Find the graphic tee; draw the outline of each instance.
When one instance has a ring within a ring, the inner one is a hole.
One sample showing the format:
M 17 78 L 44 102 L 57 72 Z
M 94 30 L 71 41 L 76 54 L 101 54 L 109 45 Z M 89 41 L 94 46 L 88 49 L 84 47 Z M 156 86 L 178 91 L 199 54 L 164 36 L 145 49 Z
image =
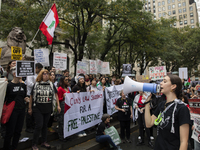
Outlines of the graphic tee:
M 154 150 L 179 150 L 180 144 L 180 126 L 184 124 L 190 124 L 190 115 L 189 110 L 185 105 L 184 103 L 180 104 L 178 103 L 176 108 L 174 112 L 174 110 L 175 104 L 171 104 L 175 102 L 170 102 L 166 104 L 165 105 L 166 101 L 164 101 L 160 103 L 153 114 L 154 114 L 157 118 L 159 114 L 164 111 L 165 107 L 167 107 L 171 105 L 168 110 L 166 109 L 167 110 L 162 117 L 162 121 L 160 123 L 157 127 L 158 131 L 158 135 L 156 140 Z M 173 111 L 174 113 L 174 119 L 174 123 L 172 123 L 173 119 Z M 170 132 L 172 131 L 172 127 L 174 127 L 174 133 Z
M 130 109 L 131 103 L 130 99 L 126 98 L 126 99 L 119 98 L 116 103 L 116 106 L 120 108 L 120 109 L 124 109 L 125 111 L 126 112 L 118 111 L 118 117 L 119 121 L 126 121 L 130 120 L 130 116 L 131 114 Z
M 57 94 L 57 90 L 54 84 L 50 85 L 50 82 L 41 82 L 41 83 L 34 85 L 32 90 L 31 95 L 33 95 L 33 109 L 40 109 L 38 110 L 42 113 L 51 113 L 52 111 L 52 106 L 53 96 L 56 92 Z M 35 98 L 37 99 L 34 99 L 34 94 L 36 95 Z
M 9 82 L 7 86 L 7 89 L 5 99 L 7 102 L 8 103 L 9 103 L 15 100 L 16 104 L 15 102 L 15 108 L 21 109 L 25 108 L 25 103 L 24 99 L 26 96 L 26 87 L 24 83 L 21 83 L 21 87 L 19 95 L 18 92 L 20 87 L 20 83 L 15 83 Z

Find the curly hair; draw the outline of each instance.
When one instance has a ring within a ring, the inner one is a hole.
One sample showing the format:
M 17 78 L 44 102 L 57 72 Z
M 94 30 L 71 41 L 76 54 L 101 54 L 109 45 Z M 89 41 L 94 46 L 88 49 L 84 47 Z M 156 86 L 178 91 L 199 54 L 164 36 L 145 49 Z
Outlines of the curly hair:
M 46 69 L 42 69 L 39 73 L 36 79 L 36 82 L 40 82 L 43 81 L 43 73 L 45 72 L 49 73 L 50 72 Z

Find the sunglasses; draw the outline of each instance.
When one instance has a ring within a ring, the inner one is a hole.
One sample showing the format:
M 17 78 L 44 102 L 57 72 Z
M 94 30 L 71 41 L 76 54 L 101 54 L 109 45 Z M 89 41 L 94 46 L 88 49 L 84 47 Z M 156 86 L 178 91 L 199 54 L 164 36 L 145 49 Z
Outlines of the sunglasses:
M 49 73 L 43 73 L 43 75 L 49 75 Z

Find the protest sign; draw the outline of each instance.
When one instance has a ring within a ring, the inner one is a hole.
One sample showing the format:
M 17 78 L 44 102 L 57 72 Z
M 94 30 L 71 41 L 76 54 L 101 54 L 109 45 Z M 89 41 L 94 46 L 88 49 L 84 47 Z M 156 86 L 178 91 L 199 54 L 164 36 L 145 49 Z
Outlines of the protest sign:
M 64 121 L 64 138 L 68 136 L 72 135 L 79 132 L 91 127 L 101 122 L 101 118 L 103 113 L 103 91 L 98 91 L 94 92 L 86 92 L 74 93 L 70 93 L 66 94 L 65 99 Z
M 111 127 L 104 130 L 105 134 L 110 136 L 112 140 L 115 144 L 116 145 L 120 144 L 121 142 L 120 136 L 119 135 L 116 129 L 114 128 L 116 127 L 111 126 Z M 112 148 L 112 145 L 109 146 Z
M 132 65 L 130 64 L 123 64 L 122 76 L 131 76 L 132 74 Z
M 49 66 L 49 50 L 47 49 L 34 49 L 34 55 L 35 63 L 40 63 L 44 66 Z
M 195 117 L 200 117 L 200 99 L 188 99 L 190 108 L 191 119 L 194 120 Z
M 0 58 L 1 60 L 1 56 L 2 48 L 0 48 Z
M 17 67 L 16 72 L 16 76 L 18 77 L 22 77 L 31 76 L 35 75 L 35 65 L 34 61 L 17 61 L 16 64 L 16 69 Z
M 67 54 L 63 53 L 61 53 L 55 52 L 54 54 L 53 61 L 53 65 L 56 69 L 57 70 L 65 70 L 67 67 Z
M 101 74 L 110 74 L 110 71 L 109 62 L 102 62 L 101 70 Z
M 101 73 L 99 74 L 103 73 L 101 71 L 102 67 L 102 63 L 103 63 L 101 60 L 97 59 L 97 73 Z
M 86 74 L 90 74 L 90 61 L 88 60 L 81 59 L 83 60 L 81 61 L 87 63 L 87 69 Z
M 87 66 L 88 66 L 86 62 L 84 62 L 78 61 L 77 63 L 77 67 L 76 74 L 81 74 L 79 73 L 87 74 L 87 69 L 88 71 Z
M 123 84 L 119 85 L 118 85 L 105 88 L 105 93 L 107 108 L 107 112 L 110 116 L 111 115 L 117 112 L 118 110 L 115 109 L 115 105 L 117 101 L 117 99 L 121 97 L 120 95 L 120 91 L 123 90 Z
M 90 60 L 90 74 L 97 74 L 97 68 L 96 61 L 94 60 Z
M 166 66 L 160 66 L 158 67 L 149 67 L 149 78 L 152 80 L 159 80 L 164 79 L 164 75 L 165 77 L 167 73 L 166 70 Z
M 22 48 L 21 47 L 11 46 L 11 59 L 14 60 L 22 60 Z
M 8 81 L 7 83 L 6 78 L 0 78 L 0 90 L 1 88 L 0 93 L 0 118 L 2 114 L 2 110 L 4 102 L 6 92 Z
M 200 118 L 194 118 L 194 127 L 195 127 L 192 133 L 192 138 L 196 141 L 200 143 Z
M 140 82 L 149 83 L 150 80 L 148 75 L 137 75 L 136 78 L 137 81 Z
M 187 81 L 188 77 L 188 71 L 187 67 L 183 68 L 179 68 L 179 77 L 182 79 L 186 79 Z

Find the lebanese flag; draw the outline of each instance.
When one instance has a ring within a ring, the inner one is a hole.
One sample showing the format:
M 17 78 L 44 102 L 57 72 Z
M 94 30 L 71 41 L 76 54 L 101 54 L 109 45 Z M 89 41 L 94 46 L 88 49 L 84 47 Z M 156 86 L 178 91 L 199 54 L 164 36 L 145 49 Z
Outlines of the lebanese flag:
M 58 15 L 55 3 L 53 5 L 45 17 L 42 23 L 41 23 L 39 28 L 46 37 L 49 45 L 51 45 L 53 40 L 55 28 L 56 28 L 59 22 Z

